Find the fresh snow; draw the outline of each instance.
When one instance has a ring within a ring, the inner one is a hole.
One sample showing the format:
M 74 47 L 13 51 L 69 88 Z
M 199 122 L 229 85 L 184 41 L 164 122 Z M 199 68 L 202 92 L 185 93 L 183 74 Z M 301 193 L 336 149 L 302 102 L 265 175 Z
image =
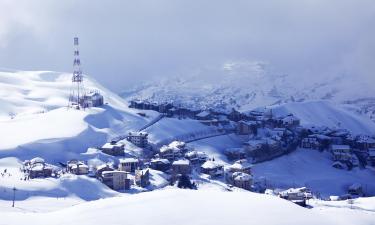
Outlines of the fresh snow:
M 223 192 L 215 190 L 202 190 L 198 191 L 169 189 L 122 197 L 118 197 L 81 204 L 57 211 L 44 213 L 29 213 L 3 212 L 0 224 L 9 225 L 25 224 L 31 221 L 36 224 L 46 224 L 50 225 L 57 224 L 78 224 L 82 225 L 89 224 L 153 224 L 157 225 L 172 224 L 213 224 L 217 225 L 236 224 L 257 224 L 261 221 L 263 225 L 283 224 L 287 225 L 300 224 L 312 225 L 319 224 L 325 225 L 331 224 L 352 225 L 373 224 L 375 213 L 370 211 L 362 211 L 345 208 L 321 207 L 312 210 L 300 207 L 290 202 L 274 196 L 264 195 L 248 192 Z

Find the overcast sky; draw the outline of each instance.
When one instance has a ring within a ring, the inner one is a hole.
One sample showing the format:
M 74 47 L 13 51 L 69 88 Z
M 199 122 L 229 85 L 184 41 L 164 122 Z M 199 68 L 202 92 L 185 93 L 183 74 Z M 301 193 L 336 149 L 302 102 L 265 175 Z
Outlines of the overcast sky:
M 210 65 L 220 65 L 228 61 L 245 60 L 257 60 L 265 62 L 278 72 L 300 76 L 327 75 L 341 73 L 368 78 L 375 77 L 375 0 L 369 0 L 198 0 L 104 0 L 0 0 L 0 67 L 24 70 L 52 70 L 69 72 L 72 70 L 73 36 L 78 35 L 80 39 L 83 70 L 113 90 L 120 91 L 139 82 L 165 76 L 182 76 L 190 70 Z

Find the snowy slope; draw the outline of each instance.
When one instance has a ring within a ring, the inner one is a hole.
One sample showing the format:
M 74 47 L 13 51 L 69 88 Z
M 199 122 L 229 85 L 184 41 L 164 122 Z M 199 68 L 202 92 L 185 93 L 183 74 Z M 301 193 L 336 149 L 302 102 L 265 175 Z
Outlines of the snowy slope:
M 368 117 L 361 116 L 349 111 L 342 107 L 334 105 L 330 102 L 326 101 L 306 101 L 308 102 L 296 103 L 287 103 L 271 107 L 272 109 L 272 113 L 277 116 L 282 115 L 287 115 L 291 113 L 301 119 L 301 125 L 326 126 L 332 128 L 344 128 L 350 131 L 354 134 L 375 134 L 375 123 L 371 121 Z
M 375 174 L 374 170 L 354 168 L 354 169 L 350 171 L 333 168 L 330 153 L 326 152 L 321 152 L 309 149 L 298 149 L 296 151 L 284 156 L 275 159 L 271 161 L 255 164 L 253 169 L 253 173 L 257 178 L 266 177 L 268 186 L 275 188 L 282 188 L 307 186 L 313 191 L 320 194 L 324 197 L 328 197 L 331 195 L 341 195 L 347 193 L 347 188 L 354 183 L 362 184 L 366 193 L 372 197 L 375 193 L 375 184 L 373 181 Z
M 279 224 L 304 224 L 308 225 L 323 224 L 356 224 L 360 225 L 373 224 L 375 213 L 343 208 L 320 208 L 312 210 L 300 207 L 290 202 L 276 197 L 246 192 L 196 191 L 169 189 L 136 195 L 100 200 L 82 204 L 58 211 L 46 213 L 25 213 L 3 212 L 0 224 L 24 224 L 31 220 L 36 224 L 46 224 L 50 225 L 57 224 L 137 224 L 141 225 L 146 224 L 162 225 L 167 224 L 213 224 L 217 225 L 238 224 L 256 224 L 260 222 L 265 225 Z
M 0 72 L 0 94 L 1 98 L 0 121 L 2 140 L 0 144 L 0 157 L 15 156 L 21 159 L 28 159 L 35 156 L 41 156 L 52 162 L 64 161 L 86 151 L 88 147 L 101 145 L 108 139 L 115 136 L 122 135 L 131 129 L 137 129 L 147 123 L 153 117 L 141 117 L 137 115 L 135 110 L 129 109 L 123 99 L 116 95 L 88 77 L 84 76 L 84 83 L 86 90 L 98 90 L 102 93 L 107 104 L 99 108 L 93 108 L 81 111 L 66 108 L 71 87 L 71 74 L 65 73 L 42 71 L 16 71 L 14 72 Z

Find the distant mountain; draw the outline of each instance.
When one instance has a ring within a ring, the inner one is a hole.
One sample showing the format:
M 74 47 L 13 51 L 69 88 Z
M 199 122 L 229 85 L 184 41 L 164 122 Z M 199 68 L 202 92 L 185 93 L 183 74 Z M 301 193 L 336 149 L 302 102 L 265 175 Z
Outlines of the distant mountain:
M 366 115 L 375 120 L 375 98 L 373 85 L 367 79 L 346 74 L 326 77 L 328 76 L 319 75 L 310 77 L 294 76 L 283 74 L 279 74 L 268 69 L 267 65 L 261 62 L 252 62 L 243 61 L 227 63 L 219 67 L 209 67 L 198 70 L 191 74 L 176 78 L 171 78 L 160 81 L 147 83 L 122 93 L 121 96 L 127 100 L 134 99 L 141 99 L 159 102 L 170 101 L 187 107 L 204 109 L 209 108 L 228 111 L 234 108 L 240 111 L 245 111 L 260 107 L 293 102 L 301 102 L 313 100 L 327 100 L 336 104 L 342 104 L 348 109 Z

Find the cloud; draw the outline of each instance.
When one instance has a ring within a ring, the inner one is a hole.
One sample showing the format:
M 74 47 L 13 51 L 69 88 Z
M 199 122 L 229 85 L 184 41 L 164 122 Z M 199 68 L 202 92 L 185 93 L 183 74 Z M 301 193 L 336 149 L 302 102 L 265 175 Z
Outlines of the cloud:
M 77 34 L 81 40 L 81 53 L 84 71 L 111 88 L 117 91 L 146 80 L 183 74 L 187 71 L 210 65 L 222 65 L 226 62 L 246 61 L 251 60 L 266 62 L 275 71 L 296 76 L 327 76 L 331 74 L 346 73 L 367 78 L 374 73 L 373 61 L 374 57 L 375 24 L 375 2 L 371 0 L 327 0 L 287 0 L 283 1 L 275 0 L 264 1 L 254 0 L 204 0 L 200 1 L 174 0 L 137 1 L 119 0 L 96 1 L 88 0 L 0 0 L 0 66 L 21 69 L 29 69 L 70 71 L 72 59 L 72 39 Z

